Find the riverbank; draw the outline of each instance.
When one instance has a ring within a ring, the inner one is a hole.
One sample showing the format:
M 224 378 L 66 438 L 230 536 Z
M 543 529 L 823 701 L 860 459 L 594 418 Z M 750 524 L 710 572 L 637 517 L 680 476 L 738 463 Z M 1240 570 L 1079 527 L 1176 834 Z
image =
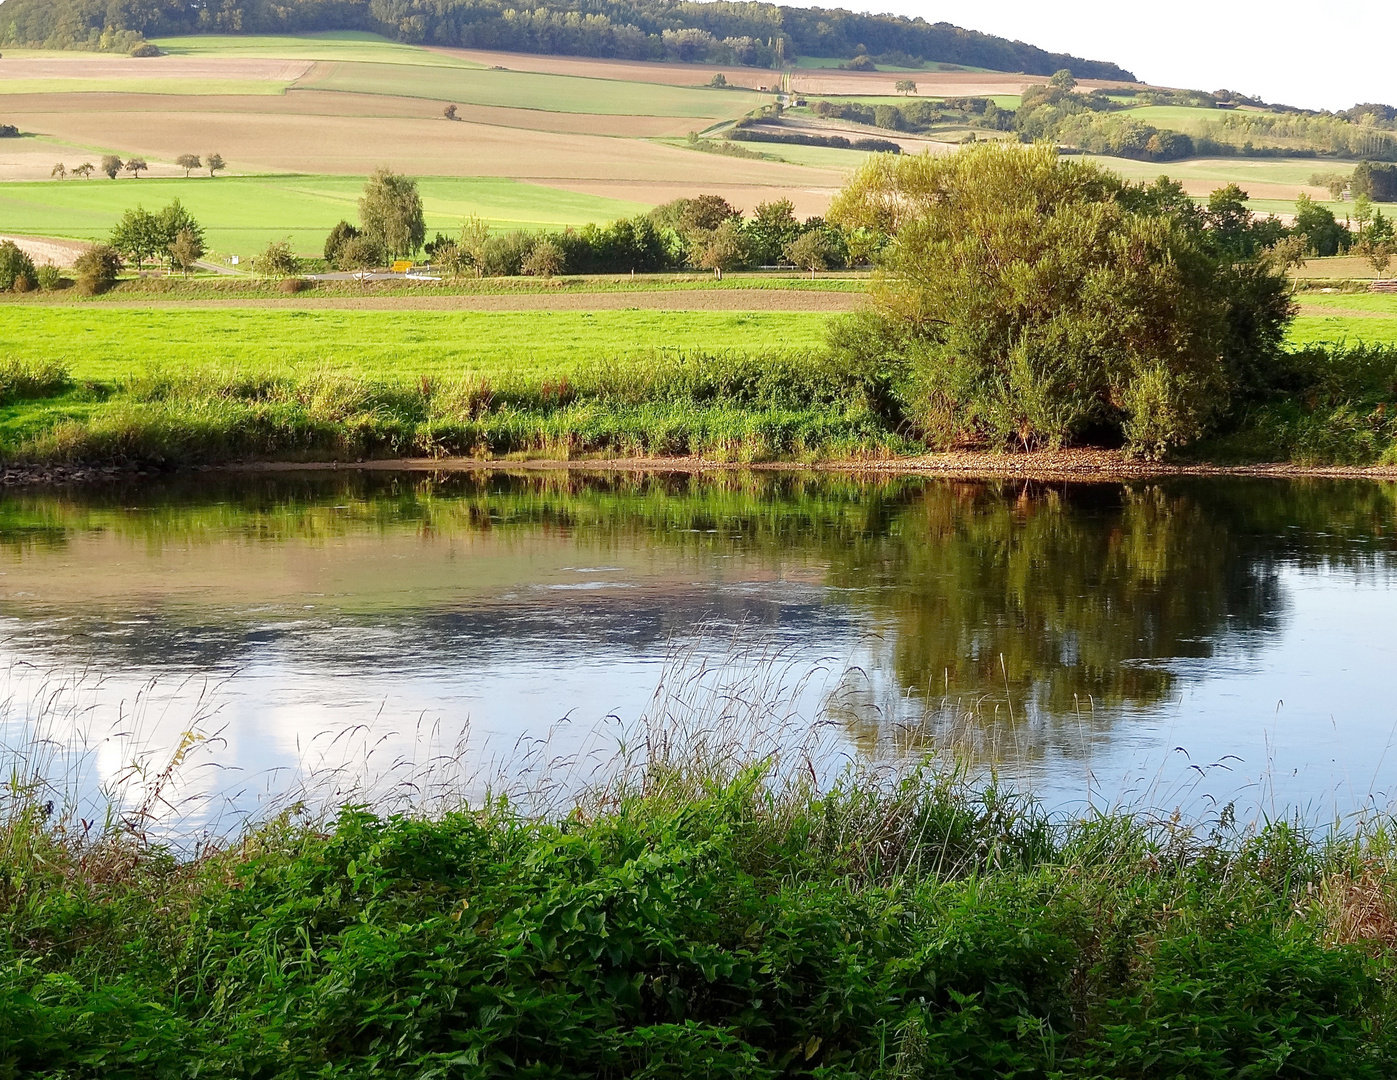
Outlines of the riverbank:
M 1052 821 L 1030 802 L 929 772 L 898 783 L 853 776 L 827 794 L 773 781 L 756 765 L 714 772 L 669 759 L 537 817 L 502 803 L 430 817 L 386 817 L 347 807 L 331 823 L 286 816 L 180 859 L 130 829 L 91 832 L 11 793 L 0 835 L 0 1061 L 8 1075 L 131 1076 L 143 1075 L 308 1076 L 801 1077 L 1170 1077 L 1303 1076 L 1378 1080 L 1397 1069 L 1393 984 L 1397 930 L 1389 833 L 1377 825 L 1325 840 L 1279 821 L 1259 829 L 1114 816 Z

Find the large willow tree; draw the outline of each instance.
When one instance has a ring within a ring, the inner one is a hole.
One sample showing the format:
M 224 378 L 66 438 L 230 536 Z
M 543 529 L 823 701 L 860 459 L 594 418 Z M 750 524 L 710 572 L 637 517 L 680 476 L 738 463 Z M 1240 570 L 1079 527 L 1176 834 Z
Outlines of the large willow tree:
M 888 371 L 904 412 L 932 445 L 1054 447 L 1076 443 L 1123 443 L 1135 452 L 1156 455 L 1204 434 L 1253 372 L 1278 351 L 1292 308 L 1283 269 L 1266 255 L 1243 257 L 1219 242 L 1207 219 L 1174 184 L 1133 187 L 1093 164 L 1060 158 L 1051 147 L 988 144 L 943 157 L 877 155 L 870 160 L 835 201 L 829 217 L 846 227 L 888 236 L 873 288 L 871 311 L 836 331 L 836 346 L 863 364 Z

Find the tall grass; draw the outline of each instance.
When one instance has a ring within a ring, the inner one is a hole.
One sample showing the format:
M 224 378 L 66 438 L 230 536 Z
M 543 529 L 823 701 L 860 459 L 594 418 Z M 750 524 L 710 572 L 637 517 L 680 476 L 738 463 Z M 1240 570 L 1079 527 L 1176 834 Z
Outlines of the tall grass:
M 834 768 L 821 755 L 821 733 L 789 739 L 800 680 L 778 662 L 727 669 L 691 665 L 660 689 L 636 735 L 613 755 L 558 761 L 537 750 L 531 778 L 452 802 L 356 804 L 354 790 L 326 817 L 297 802 L 220 843 L 175 852 L 128 812 L 77 822 L 23 767 L 0 793 L 0 1067 L 8 1076 L 553 1077 L 1386 1077 L 1397 1064 L 1392 987 L 1397 929 L 1392 821 L 1376 814 L 1327 831 L 1286 820 L 1239 825 L 1226 810 L 1208 822 L 1126 812 L 1059 818 L 994 782 L 932 759 L 905 771 Z M 141 807 L 171 798 L 190 740 L 143 774 Z
M 53 404 L 38 431 L 23 429 L 9 456 L 29 461 L 195 463 L 245 458 L 334 459 L 403 456 L 546 454 L 566 458 L 582 455 L 698 455 L 741 461 L 898 452 L 907 444 L 888 427 L 875 392 L 861 379 L 817 357 L 663 354 L 640 361 L 578 365 L 573 374 L 554 377 L 516 372 L 487 376 L 468 373 L 454 380 L 382 381 L 330 373 L 297 376 L 258 372 L 162 372 L 133 376 L 105 386 L 89 386 Z

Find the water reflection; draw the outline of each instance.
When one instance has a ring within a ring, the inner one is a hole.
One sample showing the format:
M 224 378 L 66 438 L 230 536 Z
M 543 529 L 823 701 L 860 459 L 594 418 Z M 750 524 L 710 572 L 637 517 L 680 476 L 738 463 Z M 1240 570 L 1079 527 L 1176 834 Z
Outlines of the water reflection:
M 84 670 L 107 680 L 95 708 L 113 709 L 146 680 L 220 679 L 230 757 L 249 771 L 294 759 L 315 734 L 349 722 L 408 730 L 424 716 L 509 739 L 573 714 L 581 724 L 642 711 L 674 642 L 700 638 L 718 655 L 734 632 L 813 663 L 832 657 L 858 668 L 819 684 L 804 708 L 837 714 L 855 751 L 874 756 L 914 752 L 955 725 L 993 731 L 994 755 L 1064 794 L 1081 787 L 1084 756 L 1127 770 L 1161 753 L 1160 723 L 1178 725 L 1189 694 L 1233 688 L 1198 715 L 1192 732 L 1201 752 L 1240 746 L 1262 760 L 1255 719 L 1276 703 L 1250 681 L 1325 613 L 1380 596 L 1390 584 L 1394 486 L 1362 482 L 1215 479 L 1080 485 L 825 477 L 802 474 L 661 474 L 500 473 L 203 475 L 122 488 L 7 495 L 0 503 L 0 616 L 7 659 L 65 678 Z M 1381 647 L 1397 621 L 1328 632 L 1316 655 L 1355 656 Z M 1386 725 L 1385 700 L 1353 703 L 1364 731 Z M 176 727 L 188 690 L 169 690 L 160 709 Z M 1305 684 L 1319 700 L 1332 690 L 1322 663 Z

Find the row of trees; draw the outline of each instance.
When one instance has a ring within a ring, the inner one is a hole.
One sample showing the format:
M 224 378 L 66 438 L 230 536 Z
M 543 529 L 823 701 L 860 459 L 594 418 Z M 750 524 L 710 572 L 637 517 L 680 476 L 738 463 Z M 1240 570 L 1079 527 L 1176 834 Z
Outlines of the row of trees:
M 640 217 L 552 233 L 493 232 L 477 218 L 468 219 L 455 237 L 439 234 L 426 244 L 425 216 L 415 180 L 381 168 L 369 180 L 359 204 L 359 223 L 339 222 L 330 232 L 323 247 L 326 262 L 344 271 L 359 271 L 416 255 L 424 247 L 433 264 L 452 276 L 503 276 L 527 274 L 650 272 L 688 267 L 712 270 L 719 276 L 728 270 L 783 263 L 814 272 L 868 256 L 858 241 L 818 217 L 799 222 L 788 199 L 759 205 L 751 219 L 716 194 L 677 200 Z
M 802 8 L 739 0 L 693 3 L 670 0 L 589 0 L 582 8 L 518 5 L 508 0 L 226 0 L 215 4 L 198 0 L 6 0 L 0 44 L 115 49 L 126 53 L 144 37 L 197 33 L 275 33 L 336 30 L 373 30 L 409 42 L 533 52 L 639 59 L 675 59 L 772 66 L 800 55 L 847 57 L 869 54 L 902 63 L 928 60 L 1045 75 L 1067 66 L 1085 77 L 1134 81 L 1130 73 L 1116 65 L 1048 52 L 1024 43 L 919 18 L 863 14 L 836 8 Z
M 189 272 L 205 253 L 204 231 L 198 222 L 177 199 L 158 212 L 151 213 L 138 206 L 125 212 L 112 232 L 109 242 L 110 248 L 142 270 L 147 260 L 164 261 L 172 271 Z
M 140 173 L 149 170 L 149 165 L 143 157 L 135 156 L 125 160 L 115 155 L 104 155 L 101 159 L 100 170 L 90 162 L 84 162 L 70 169 L 62 162 L 56 163 L 51 170 L 51 178 L 62 180 L 71 175 L 89 179 L 97 170 L 114 180 L 122 172 L 128 172 L 135 178 L 139 178 Z M 194 169 L 208 168 L 210 178 L 226 168 L 225 160 L 218 153 L 210 153 L 203 161 L 197 155 L 181 154 L 175 160 L 176 165 L 184 169 L 188 178 Z

